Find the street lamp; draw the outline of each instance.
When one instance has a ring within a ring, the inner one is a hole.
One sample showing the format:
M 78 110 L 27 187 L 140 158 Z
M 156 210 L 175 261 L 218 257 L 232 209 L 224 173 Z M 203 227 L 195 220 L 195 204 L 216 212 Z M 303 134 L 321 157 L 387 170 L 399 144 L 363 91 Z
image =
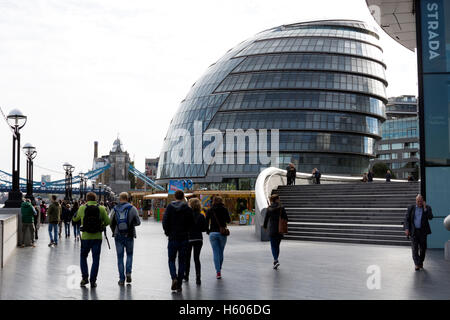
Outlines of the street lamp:
M 100 182 L 98 183 L 99 191 L 99 202 L 101 202 L 102 196 L 102 185 L 104 185 Z
M 80 179 L 80 200 L 85 200 L 86 198 L 87 183 L 87 179 L 85 175 L 85 173 L 81 172 L 79 173 Z
M 63 164 L 63 167 L 65 171 L 65 196 L 64 200 L 67 200 L 72 201 L 72 172 L 74 171 L 75 167 L 74 167 L 70 164 L 66 162 L 66 163 Z
M 29 143 L 28 143 L 24 145 L 23 150 L 27 158 L 27 192 L 25 196 L 25 198 L 29 199 L 33 203 L 34 199 L 33 192 L 33 159 L 36 157 L 37 153 L 36 148 Z
M 7 121 L 9 126 L 13 129 L 13 145 L 12 168 L 12 190 L 8 193 L 8 198 L 5 202 L 4 208 L 20 208 L 22 201 L 22 193 L 20 190 L 20 186 L 19 182 L 20 176 L 20 134 L 19 130 L 23 128 L 27 121 L 27 117 L 23 115 L 21 111 L 17 109 L 13 109 L 7 117 Z

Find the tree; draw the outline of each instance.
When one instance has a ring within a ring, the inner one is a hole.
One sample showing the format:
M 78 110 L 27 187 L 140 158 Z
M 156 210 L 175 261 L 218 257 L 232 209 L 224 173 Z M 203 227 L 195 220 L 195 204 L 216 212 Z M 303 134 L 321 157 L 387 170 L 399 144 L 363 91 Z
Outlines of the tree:
M 376 162 L 372 167 L 372 169 L 374 173 L 374 177 L 379 178 L 385 178 L 387 171 L 387 170 L 391 170 L 392 179 L 395 179 L 396 177 L 394 173 L 392 171 L 386 164 L 387 163 L 380 162 Z

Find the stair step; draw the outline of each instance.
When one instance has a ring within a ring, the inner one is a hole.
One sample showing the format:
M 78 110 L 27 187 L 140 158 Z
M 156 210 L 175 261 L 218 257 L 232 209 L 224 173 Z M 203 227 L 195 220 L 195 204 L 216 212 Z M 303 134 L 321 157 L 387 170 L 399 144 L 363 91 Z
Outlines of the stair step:
M 345 238 L 323 237 L 316 237 L 310 236 L 306 237 L 304 236 L 286 235 L 285 238 L 287 240 L 310 241 L 329 242 L 352 243 L 359 244 L 367 244 L 386 245 L 407 246 L 411 246 L 410 241 L 406 240 L 390 240 L 372 239 L 350 238 Z

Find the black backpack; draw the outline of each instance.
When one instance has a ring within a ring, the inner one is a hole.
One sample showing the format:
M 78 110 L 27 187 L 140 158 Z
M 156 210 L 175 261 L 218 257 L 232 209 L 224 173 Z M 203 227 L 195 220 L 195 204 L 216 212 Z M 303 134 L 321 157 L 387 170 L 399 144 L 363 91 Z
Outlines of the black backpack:
M 102 232 L 103 230 L 102 223 L 99 206 L 97 205 L 86 206 L 84 214 L 82 230 L 83 232 L 94 233 Z

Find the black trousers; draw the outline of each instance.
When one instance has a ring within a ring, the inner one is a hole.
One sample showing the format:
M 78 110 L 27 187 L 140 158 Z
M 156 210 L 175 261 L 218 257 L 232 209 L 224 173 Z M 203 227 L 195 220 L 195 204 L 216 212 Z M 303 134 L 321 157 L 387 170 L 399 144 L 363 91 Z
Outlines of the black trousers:
M 196 274 L 197 278 L 201 276 L 201 272 L 200 253 L 202 248 L 203 242 L 204 241 L 191 241 L 193 242 L 189 242 L 188 249 L 186 255 L 186 263 L 185 276 L 189 277 L 190 269 L 190 263 L 192 251 L 194 252 L 194 259 Z
M 422 266 L 425 258 L 425 254 L 427 249 L 427 234 L 426 234 L 420 229 L 415 229 L 414 236 L 411 237 L 412 255 L 414 262 L 416 266 Z

